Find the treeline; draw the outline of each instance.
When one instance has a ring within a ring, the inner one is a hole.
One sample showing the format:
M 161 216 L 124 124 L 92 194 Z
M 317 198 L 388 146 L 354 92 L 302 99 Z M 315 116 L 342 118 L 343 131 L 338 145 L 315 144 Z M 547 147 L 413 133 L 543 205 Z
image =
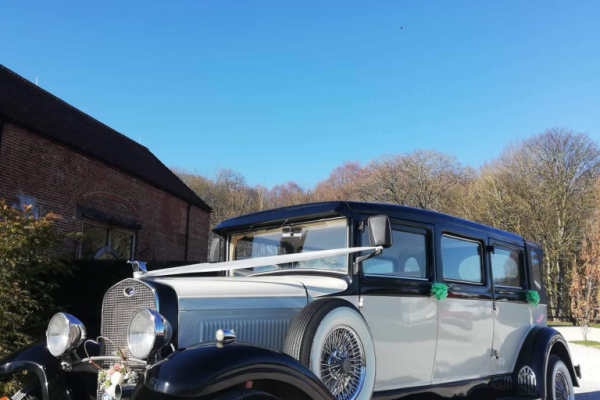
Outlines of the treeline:
M 403 154 L 384 155 L 362 166 L 359 162 L 346 162 L 332 171 L 327 179 L 308 189 L 291 182 L 269 188 L 262 186 L 249 186 L 241 173 L 226 169 L 218 170 L 214 177 L 207 177 L 180 169 L 175 170 L 182 180 L 214 208 L 211 223 L 213 227 L 221 221 L 241 214 L 301 203 L 335 200 L 352 200 L 381 202 L 406 205 L 443 212 L 516 233 L 543 246 L 545 254 L 545 282 L 549 297 L 549 306 L 564 310 L 570 306 L 569 292 L 573 268 L 577 268 L 582 247 L 590 227 L 600 224 L 599 180 L 600 174 L 600 148 L 588 135 L 561 128 L 555 128 L 507 146 L 497 158 L 476 169 L 465 167 L 454 156 L 434 150 L 418 150 Z

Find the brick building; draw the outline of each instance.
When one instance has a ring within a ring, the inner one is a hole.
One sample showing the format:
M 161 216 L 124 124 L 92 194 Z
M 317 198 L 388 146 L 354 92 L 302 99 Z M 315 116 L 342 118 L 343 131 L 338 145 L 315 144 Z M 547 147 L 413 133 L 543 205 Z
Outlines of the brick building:
M 190 189 L 146 148 L 68 104 L 8 69 L 0 65 L 0 199 L 16 207 L 29 203 L 40 216 L 52 211 L 60 216 L 58 227 L 61 232 L 83 232 L 82 237 L 66 237 L 59 252 L 68 257 L 95 259 L 187 260 L 202 261 L 206 259 L 211 208 Z

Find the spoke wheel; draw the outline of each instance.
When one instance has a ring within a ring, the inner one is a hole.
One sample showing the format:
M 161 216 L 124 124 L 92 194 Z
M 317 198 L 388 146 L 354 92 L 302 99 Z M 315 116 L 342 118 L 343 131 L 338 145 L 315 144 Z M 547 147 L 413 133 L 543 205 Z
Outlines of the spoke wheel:
M 574 390 L 569 369 L 563 361 L 556 355 L 551 355 L 548 360 L 546 385 L 547 389 L 546 391 L 548 400 L 575 400 Z
M 321 366 L 321 379 L 337 400 L 355 400 L 361 391 L 365 378 L 366 360 L 362 344 L 357 334 L 354 330 L 347 326 L 340 325 L 335 327 L 327 336 L 323 344 L 320 362 Z
M 570 386 L 568 382 L 566 377 L 563 372 L 559 370 L 555 376 L 555 396 L 556 400 L 570 400 Z

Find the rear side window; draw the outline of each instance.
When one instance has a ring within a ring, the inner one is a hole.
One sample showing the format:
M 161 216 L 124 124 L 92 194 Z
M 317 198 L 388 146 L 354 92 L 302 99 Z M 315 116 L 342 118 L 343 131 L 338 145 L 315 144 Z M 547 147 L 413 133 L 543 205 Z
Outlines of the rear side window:
M 542 272 L 542 267 L 541 258 L 537 251 L 532 250 L 530 253 L 532 268 L 534 284 L 537 291 L 541 291 L 543 287 Z
M 482 246 L 479 242 L 446 235 L 442 235 L 441 245 L 444 279 L 479 284 L 483 284 L 482 263 Z
M 427 256 L 426 235 L 417 233 L 398 230 L 393 230 L 393 245 L 384 251 L 382 255 L 367 260 L 363 262 L 363 270 L 366 275 L 425 279 L 427 276 Z
M 494 251 L 491 256 L 492 273 L 495 286 L 501 286 L 519 288 L 523 288 L 522 273 L 522 251 L 495 245 L 494 247 Z

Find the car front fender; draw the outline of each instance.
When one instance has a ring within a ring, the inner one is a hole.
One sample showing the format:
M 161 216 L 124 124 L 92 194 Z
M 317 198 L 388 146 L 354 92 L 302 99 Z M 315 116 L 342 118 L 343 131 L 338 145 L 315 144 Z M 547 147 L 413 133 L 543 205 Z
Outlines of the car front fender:
M 139 385 L 131 400 L 149 397 L 156 398 L 157 393 L 173 396 L 198 398 L 211 397 L 228 389 L 238 387 L 248 382 L 267 382 L 267 387 L 280 384 L 293 388 L 307 399 L 326 400 L 333 399 L 329 391 L 311 371 L 293 358 L 283 353 L 254 345 L 231 343 L 232 344 L 208 343 L 177 351 L 148 369 L 143 385 Z M 148 390 L 155 393 L 150 396 Z
M 80 399 L 89 398 L 86 386 L 86 381 L 95 378 L 97 372 L 87 366 L 82 365 L 76 372 L 75 368 L 72 372 L 65 372 L 59 359 L 55 357 L 48 351 L 46 343 L 42 342 L 28 346 L 9 355 L 0 361 L 0 376 L 8 376 L 25 371 L 34 373 L 37 377 L 40 384 L 41 393 L 44 400 L 52 400 L 60 397 L 62 399 Z

